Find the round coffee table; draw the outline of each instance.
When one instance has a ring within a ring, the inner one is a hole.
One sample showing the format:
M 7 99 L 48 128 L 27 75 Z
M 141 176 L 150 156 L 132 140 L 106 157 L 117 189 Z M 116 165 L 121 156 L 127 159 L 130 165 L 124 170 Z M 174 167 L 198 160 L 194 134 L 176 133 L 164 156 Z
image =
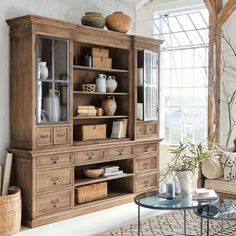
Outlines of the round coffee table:
M 202 234 L 202 228 L 203 224 L 202 223 L 202 219 L 205 218 L 207 219 L 207 235 L 209 235 L 209 220 L 220 220 L 221 222 L 221 234 L 224 235 L 223 221 L 236 220 L 236 200 L 226 199 L 220 199 L 218 202 L 213 205 L 205 206 L 201 206 L 194 210 L 195 214 L 201 217 L 201 236 Z
M 214 200 L 193 200 L 191 194 L 192 193 L 187 193 L 179 195 L 178 194 L 175 198 L 171 200 L 167 199 L 157 191 L 147 191 L 149 192 L 142 193 L 138 195 L 134 198 L 134 202 L 138 205 L 138 236 L 140 236 L 140 231 L 141 227 L 140 222 L 140 207 L 149 208 L 149 209 L 166 210 L 184 210 L 184 230 L 183 235 L 187 235 L 186 230 L 187 229 L 186 224 L 186 210 L 189 209 L 199 208 L 199 206 L 210 205 L 215 204 L 220 199 L 218 198 Z

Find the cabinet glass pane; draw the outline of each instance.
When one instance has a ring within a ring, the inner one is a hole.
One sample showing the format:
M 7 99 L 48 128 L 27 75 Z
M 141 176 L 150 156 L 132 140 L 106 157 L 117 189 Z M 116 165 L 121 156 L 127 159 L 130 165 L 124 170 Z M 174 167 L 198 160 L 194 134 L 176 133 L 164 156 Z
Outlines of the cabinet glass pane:
M 41 36 L 37 36 L 37 54 L 37 64 L 36 62 L 37 68 L 37 91 L 36 95 L 37 99 L 37 124 L 68 122 L 69 120 L 69 85 L 70 81 L 69 76 L 69 41 L 64 39 L 52 38 Z

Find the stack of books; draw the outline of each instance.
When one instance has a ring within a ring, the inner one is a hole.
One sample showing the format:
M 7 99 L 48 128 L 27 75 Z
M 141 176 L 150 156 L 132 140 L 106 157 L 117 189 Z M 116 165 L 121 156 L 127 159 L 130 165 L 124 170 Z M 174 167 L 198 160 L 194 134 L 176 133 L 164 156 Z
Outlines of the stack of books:
M 111 136 L 111 138 L 125 138 L 127 133 L 128 123 L 128 119 L 120 119 L 116 121 L 113 121 L 112 131 Z
M 77 114 L 79 117 L 92 116 L 96 116 L 97 111 L 96 110 L 95 106 L 90 106 L 90 105 L 88 106 L 78 106 L 77 110 Z
M 215 191 L 214 190 L 214 189 L 198 188 L 196 188 L 192 193 L 192 198 L 196 200 L 214 200 L 218 198 L 218 197 Z
M 109 166 L 103 166 L 102 169 L 103 167 L 103 172 L 102 176 L 105 177 L 113 176 L 122 175 L 124 174 L 123 170 L 119 170 L 119 166 L 111 165 Z

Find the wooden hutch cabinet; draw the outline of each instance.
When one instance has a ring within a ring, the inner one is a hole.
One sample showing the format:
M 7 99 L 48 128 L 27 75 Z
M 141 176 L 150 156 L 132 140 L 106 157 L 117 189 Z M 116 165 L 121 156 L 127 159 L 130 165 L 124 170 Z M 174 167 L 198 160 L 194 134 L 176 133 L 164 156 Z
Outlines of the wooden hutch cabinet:
M 33 227 L 84 214 L 131 201 L 136 193 L 158 188 L 159 152 L 159 144 L 161 140 L 158 136 L 159 124 L 158 120 L 159 72 L 159 49 L 161 41 L 139 36 L 134 36 L 82 26 L 76 24 L 30 15 L 7 20 L 10 30 L 10 126 L 11 146 L 10 150 L 14 155 L 12 182 L 21 188 L 23 204 L 23 223 L 29 226 Z M 82 203 L 76 200 L 77 190 L 82 190 L 87 186 L 92 186 L 101 183 L 106 183 L 107 189 L 107 197 Z M 83 170 L 88 167 L 118 166 L 124 173 L 116 176 L 91 178 L 85 177 Z M 95 79 L 99 76 L 105 75 L 115 79 L 118 85 L 115 91 L 88 91 L 83 89 L 83 85 L 89 86 L 95 84 Z M 110 96 L 116 103 L 117 108 L 114 114 L 102 114 L 98 116 L 94 114 L 95 107 L 102 107 L 103 101 Z M 111 138 L 115 121 L 123 122 L 128 121 L 128 125 L 120 138 Z M 102 127 L 103 138 L 97 139 L 92 132 L 87 138 L 83 132 L 85 127 Z M 93 50 L 100 50 L 100 53 L 107 53 L 106 64 L 102 65 L 96 64 L 93 55 Z M 93 115 L 80 115 L 82 109 L 88 109 Z M 142 104 L 142 115 L 141 120 L 138 104 Z

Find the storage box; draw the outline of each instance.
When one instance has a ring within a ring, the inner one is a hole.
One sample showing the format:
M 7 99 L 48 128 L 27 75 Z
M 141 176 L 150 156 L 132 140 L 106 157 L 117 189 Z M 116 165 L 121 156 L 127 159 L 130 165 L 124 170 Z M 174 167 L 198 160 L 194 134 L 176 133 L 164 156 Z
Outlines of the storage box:
M 93 67 L 98 68 L 102 68 L 111 69 L 112 65 L 112 60 L 111 58 L 99 57 L 93 57 L 92 59 L 93 63 Z
M 84 125 L 80 126 L 79 131 L 79 136 L 80 140 L 84 141 L 87 140 L 93 140 L 102 139 L 106 139 L 106 124 L 98 124 L 94 125 Z
M 109 50 L 108 49 L 100 48 L 92 48 L 92 56 L 95 57 L 103 57 L 108 58 L 109 56 Z
M 93 184 L 89 185 L 75 188 L 75 202 L 78 204 L 89 202 L 95 200 L 96 200 L 107 197 L 108 190 L 107 186 L 107 182 L 101 182 L 103 183 Z

